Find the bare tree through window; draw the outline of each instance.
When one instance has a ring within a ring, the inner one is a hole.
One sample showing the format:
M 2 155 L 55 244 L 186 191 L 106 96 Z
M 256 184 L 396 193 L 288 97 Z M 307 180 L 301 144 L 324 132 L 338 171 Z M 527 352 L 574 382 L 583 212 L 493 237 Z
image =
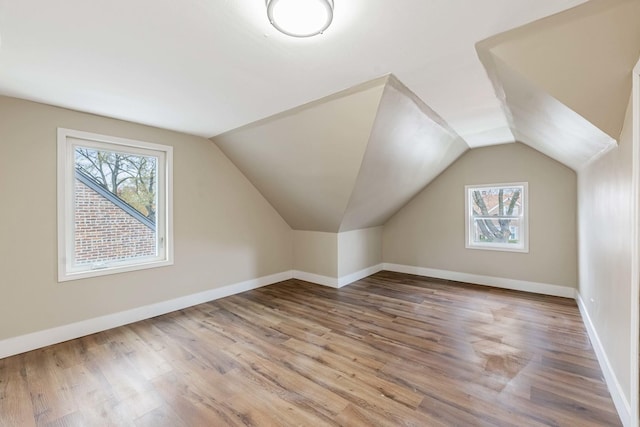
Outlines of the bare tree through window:
M 526 210 L 526 182 L 517 184 L 466 186 L 467 208 L 467 248 L 482 248 L 503 250 L 528 251 L 528 244 L 526 240 L 527 219 L 525 214 Z
M 129 204 L 150 220 L 155 222 L 157 200 L 156 196 L 157 190 L 157 159 L 153 157 L 110 151 L 103 151 L 91 148 L 77 147 L 75 151 L 75 163 L 77 168 L 94 179 L 98 183 L 115 195 Z
M 511 188 L 504 188 L 500 187 L 473 191 L 473 214 L 476 218 L 476 223 L 480 230 L 480 239 L 484 241 L 507 243 L 511 241 L 517 242 L 517 236 L 514 235 L 512 228 L 512 222 L 519 220 L 519 202 L 521 193 L 521 189 L 517 187 Z

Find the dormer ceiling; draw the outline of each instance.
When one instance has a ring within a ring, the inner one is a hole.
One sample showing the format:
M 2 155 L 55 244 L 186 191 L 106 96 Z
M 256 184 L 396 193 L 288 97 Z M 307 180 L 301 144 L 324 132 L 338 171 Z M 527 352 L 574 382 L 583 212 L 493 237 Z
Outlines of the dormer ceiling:
M 58 2 L 0 0 L 0 93 L 211 138 L 269 200 L 294 229 L 336 232 L 380 225 L 468 148 L 521 141 L 577 171 L 616 144 L 629 100 L 632 68 L 640 55 L 640 0 L 541 0 L 432 1 L 336 0 L 333 24 L 322 36 L 299 40 L 281 34 L 268 23 L 263 1 L 155 0 L 92 2 L 73 0 Z
M 382 225 L 407 202 L 467 149 L 466 143 L 434 112 L 392 75 L 377 79 L 213 138 L 215 142 L 272 204 L 292 228 L 299 230 L 338 232 Z
M 335 232 L 382 225 L 409 200 L 467 149 L 468 145 L 439 115 L 393 76 L 369 82 L 213 138 L 215 142 L 265 196 L 294 229 Z M 480 42 L 477 46 L 479 56 L 487 70 L 504 113 L 507 130 L 493 129 L 492 136 L 502 132 L 502 143 L 521 141 L 577 171 L 605 152 L 615 147 L 630 94 L 630 72 L 640 54 L 640 1 L 594 0 L 587 4 Z M 586 48 L 584 41 L 596 34 L 599 41 Z
M 578 170 L 603 153 L 615 146 L 621 131 L 631 92 L 631 71 L 640 57 L 640 0 L 593 0 L 573 9 L 492 37 L 477 44 L 478 55 L 485 66 L 504 109 L 510 128 L 516 139 L 529 145 L 572 168 Z

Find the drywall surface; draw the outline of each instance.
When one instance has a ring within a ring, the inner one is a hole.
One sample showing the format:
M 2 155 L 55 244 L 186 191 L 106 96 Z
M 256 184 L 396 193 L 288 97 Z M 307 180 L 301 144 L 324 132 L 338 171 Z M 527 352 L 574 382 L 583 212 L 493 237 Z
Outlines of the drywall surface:
M 412 266 L 570 287 L 577 287 L 576 186 L 576 175 L 571 169 L 520 143 L 472 149 L 462 156 L 385 224 L 383 234 L 383 262 Z M 465 249 L 465 185 L 505 183 L 511 182 L 529 182 L 529 253 L 522 253 L 469 249 Z
M 334 233 L 381 226 L 396 212 L 469 147 L 441 118 L 393 75 L 387 75 L 215 137 L 211 138 L 271 203 L 293 229 Z
M 579 275 L 580 281 L 579 292 L 613 369 L 627 400 L 630 401 L 631 380 L 630 363 L 630 332 L 631 264 L 639 261 L 631 259 L 632 235 L 630 231 L 632 226 L 632 109 L 629 105 L 618 147 L 580 172 L 578 178 L 579 222 Z
M 168 300 L 251 279 L 291 270 L 292 231 L 272 207 L 216 146 L 206 139 L 12 98 L 0 97 L 0 193 L 2 197 L 0 213 L 0 296 L 0 340 Z M 174 265 L 170 266 L 61 283 L 57 282 L 56 195 L 56 141 L 57 127 L 61 127 L 174 146 Z
M 332 278 L 336 278 L 338 273 L 338 242 L 337 233 L 311 231 L 293 230 L 293 269 L 304 272 L 328 277 Z
M 293 230 L 293 269 L 297 271 L 321 276 L 332 279 L 337 279 L 382 264 L 382 226 L 339 233 L 298 230 Z
M 370 228 L 338 233 L 338 276 L 341 277 L 358 272 L 382 263 L 382 235 L 383 227 L 374 227 Z
M 496 36 L 493 42 L 496 46 L 491 51 L 532 83 L 612 137 L 617 138 L 620 133 L 631 87 L 630 73 L 640 54 L 640 3 L 636 0 L 591 0 L 577 7 L 523 26 Z
M 457 159 L 469 146 L 428 106 L 392 75 L 390 75 L 382 96 L 370 134 L 369 139 L 350 198 L 339 228 L 340 232 L 381 226 L 431 181 Z
M 529 81 L 497 57 L 490 61 L 499 80 L 500 90 L 504 92 L 514 134 L 517 140 L 524 143 L 546 155 L 577 171 L 594 159 L 616 146 L 616 140 L 604 132 L 579 114 L 560 102 L 553 96 Z
M 360 168 L 387 78 L 367 82 L 359 86 L 229 132 L 212 139 L 271 203 L 293 229 L 330 232 L 337 232 L 346 209 Z

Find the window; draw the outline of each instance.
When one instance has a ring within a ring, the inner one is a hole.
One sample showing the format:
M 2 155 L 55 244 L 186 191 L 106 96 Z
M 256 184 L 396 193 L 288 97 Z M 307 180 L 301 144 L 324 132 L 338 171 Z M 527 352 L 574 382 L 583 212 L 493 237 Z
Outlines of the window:
M 524 252 L 528 252 L 528 217 L 527 213 L 528 205 L 528 188 L 527 183 L 515 183 L 511 184 L 501 184 L 466 186 L 465 190 L 466 202 L 466 248 Z
M 63 281 L 155 267 L 172 264 L 172 147 L 66 129 L 58 129 L 58 280 Z

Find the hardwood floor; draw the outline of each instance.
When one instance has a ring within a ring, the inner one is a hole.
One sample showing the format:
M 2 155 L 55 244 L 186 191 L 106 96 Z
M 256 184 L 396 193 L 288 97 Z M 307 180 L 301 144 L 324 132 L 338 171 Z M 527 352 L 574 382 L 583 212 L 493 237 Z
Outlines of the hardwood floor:
M 321 426 L 326 425 L 363 426 L 604 426 L 620 424 L 576 306 L 571 300 L 433 280 L 398 273 L 382 272 L 338 290 L 291 280 L 104 332 L 0 360 L 0 426 Z

